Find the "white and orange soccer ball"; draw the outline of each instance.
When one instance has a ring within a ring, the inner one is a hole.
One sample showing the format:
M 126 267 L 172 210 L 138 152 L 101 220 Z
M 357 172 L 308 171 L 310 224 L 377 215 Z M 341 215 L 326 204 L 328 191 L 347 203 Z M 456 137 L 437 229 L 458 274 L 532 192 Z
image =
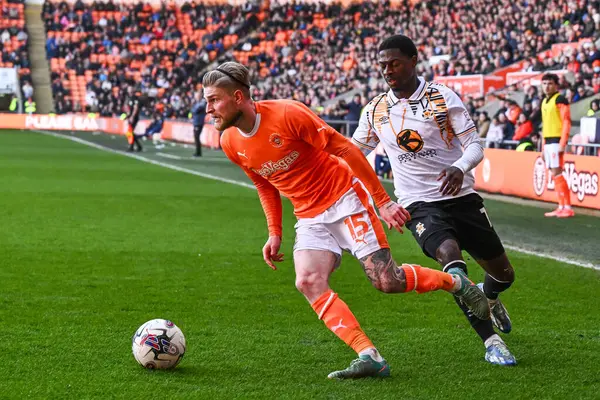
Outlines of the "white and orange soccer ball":
M 140 326 L 133 336 L 132 341 L 132 350 L 135 360 L 144 367 L 150 369 L 166 369 L 173 368 L 178 365 L 185 353 L 186 349 L 186 341 L 181 329 L 169 320 L 159 319 L 155 319 L 147 322 Z

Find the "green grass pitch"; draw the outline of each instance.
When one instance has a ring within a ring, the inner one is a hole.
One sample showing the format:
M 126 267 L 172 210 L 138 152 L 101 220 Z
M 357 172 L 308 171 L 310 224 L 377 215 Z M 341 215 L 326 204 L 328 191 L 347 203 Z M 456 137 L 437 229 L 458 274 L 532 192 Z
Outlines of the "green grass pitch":
M 483 360 L 484 348 L 447 293 L 386 295 L 372 289 L 357 261 L 345 255 L 341 268 L 332 276 L 332 286 L 352 309 L 366 331 L 392 366 L 391 379 L 338 382 L 325 379 L 330 370 L 346 367 L 355 355 L 322 324 L 294 286 L 292 256 L 294 218 L 288 201 L 284 201 L 284 251 L 287 259 L 273 272 L 263 262 L 260 253 L 266 233 L 264 217 L 254 190 L 182 173 L 37 133 L 0 132 L 0 317 L 4 341 L 0 371 L 0 398 L 115 398 L 138 399 L 156 397 L 190 399 L 365 399 L 369 398 L 410 399 L 591 399 L 600 397 L 600 341 L 599 272 L 509 251 L 518 279 L 503 298 L 513 318 L 514 330 L 504 338 L 521 363 L 515 368 L 493 367 Z M 152 318 L 170 318 L 185 332 L 189 351 L 174 371 L 146 371 L 131 356 L 131 336 L 140 324 Z M 389 234 L 396 260 L 432 266 L 409 235 Z M 504 236 L 510 238 L 510 216 L 541 211 L 534 208 L 488 202 L 491 221 L 500 220 Z M 578 217 L 565 230 L 597 235 L 598 219 Z M 214 156 L 211 168 L 235 173 L 231 166 Z M 514 224 L 518 242 L 527 245 L 525 227 Z M 536 245 L 543 245 L 544 233 L 550 248 L 552 239 L 540 224 Z M 469 260 L 472 279 L 481 280 L 481 269 Z M 212 153 L 196 165 L 208 169 Z

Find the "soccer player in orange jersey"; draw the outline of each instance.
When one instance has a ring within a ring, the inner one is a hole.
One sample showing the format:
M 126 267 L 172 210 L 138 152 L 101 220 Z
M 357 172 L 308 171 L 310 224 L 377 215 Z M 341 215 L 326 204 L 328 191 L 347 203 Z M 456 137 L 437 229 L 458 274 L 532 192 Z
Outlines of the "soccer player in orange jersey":
M 224 131 L 220 143 L 228 158 L 241 167 L 254 183 L 267 219 L 269 237 L 263 249 L 264 260 L 274 270 L 274 263 L 284 260 L 279 252 L 282 238 L 282 207 L 280 193 L 291 200 L 297 218 L 294 257 L 297 287 L 310 303 L 318 316 L 330 330 L 358 353 L 359 358 L 344 370 L 332 372 L 328 377 L 337 379 L 386 376 L 390 373 L 389 366 L 363 331 L 349 308 L 329 286 L 329 277 L 339 264 L 343 250 L 349 251 L 359 260 L 372 284 L 379 290 L 388 293 L 416 292 L 422 293 L 441 289 L 458 295 L 480 318 L 489 318 L 489 308 L 484 294 L 464 275 L 447 273 L 409 264 L 397 265 L 392 258 L 384 230 L 372 204 L 372 198 L 388 228 L 394 227 L 402 233 L 402 227 L 410 216 L 401 206 L 391 200 L 364 156 L 351 142 L 324 122 L 301 103 L 289 100 L 252 101 L 250 94 L 249 72 L 243 65 L 228 61 L 203 77 L 204 95 L 207 101 L 207 113 L 213 118 L 216 130 Z

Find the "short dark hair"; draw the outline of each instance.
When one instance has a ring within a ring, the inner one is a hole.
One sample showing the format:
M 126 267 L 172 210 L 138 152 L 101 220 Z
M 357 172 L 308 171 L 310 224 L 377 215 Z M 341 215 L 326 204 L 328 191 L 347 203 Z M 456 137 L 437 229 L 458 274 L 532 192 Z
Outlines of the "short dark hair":
M 390 49 L 397 49 L 404 55 L 410 57 L 419 55 L 417 49 L 413 41 L 409 37 L 402 35 L 397 34 L 389 37 L 385 39 L 379 44 L 378 51 L 379 52 Z
M 541 81 L 548 81 L 550 80 L 557 84 L 559 83 L 559 79 L 558 75 L 551 73 L 547 73 L 543 75 Z

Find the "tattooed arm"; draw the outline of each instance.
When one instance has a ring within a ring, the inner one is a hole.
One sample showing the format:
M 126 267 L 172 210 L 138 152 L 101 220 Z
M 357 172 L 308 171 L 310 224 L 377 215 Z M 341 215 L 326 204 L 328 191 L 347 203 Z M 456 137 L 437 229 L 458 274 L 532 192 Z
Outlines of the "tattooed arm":
M 389 248 L 383 248 L 364 257 L 359 260 L 368 278 L 376 289 L 386 293 L 402 293 L 406 291 L 406 278 L 404 270 L 399 268 L 393 259 Z

